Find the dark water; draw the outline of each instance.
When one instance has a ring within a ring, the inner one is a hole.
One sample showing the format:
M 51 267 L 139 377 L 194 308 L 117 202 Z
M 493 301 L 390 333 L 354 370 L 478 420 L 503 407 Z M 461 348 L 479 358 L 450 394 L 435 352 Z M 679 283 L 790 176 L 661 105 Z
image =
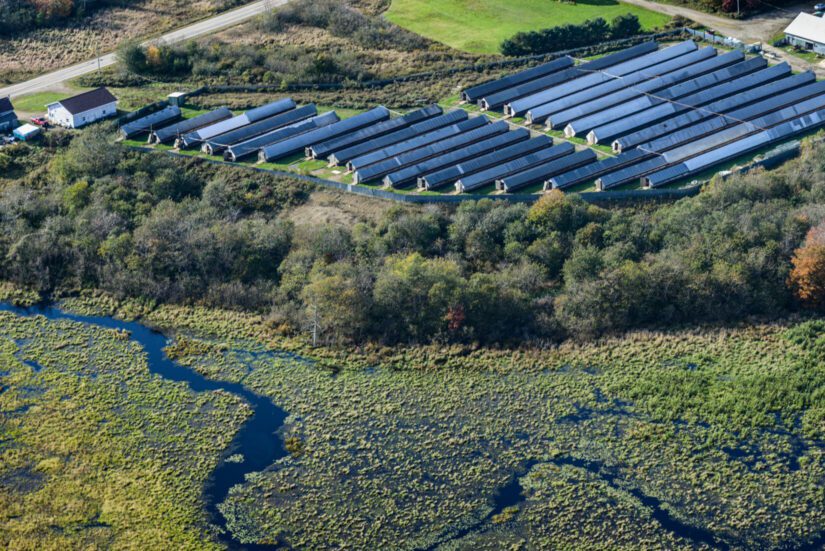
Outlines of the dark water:
M 583 460 L 578 458 L 562 457 L 552 461 L 558 465 L 568 465 L 587 470 L 595 474 L 606 483 L 612 487 L 628 492 L 652 511 L 652 517 L 666 530 L 689 541 L 706 544 L 715 549 L 728 550 L 730 545 L 715 536 L 713 532 L 681 521 L 672 516 L 669 511 L 663 508 L 661 500 L 643 493 L 640 489 L 621 486 L 616 482 L 619 477 L 617 473 L 605 468 L 600 462 Z
M 237 452 L 244 456 L 243 463 L 233 463 L 222 460 L 212 474 L 204 492 L 206 506 L 212 522 L 221 528 L 220 540 L 230 548 L 239 549 L 267 549 L 275 546 L 243 545 L 232 538 L 226 527 L 226 520 L 216 507 L 226 499 L 230 487 L 243 482 L 247 473 L 262 471 L 287 454 L 279 437 L 276 433 L 284 423 L 287 413 L 268 399 L 252 392 L 239 383 L 210 380 L 193 370 L 170 360 L 163 351 L 169 340 L 160 332 L 141 324 L 103 316 L 85 316 L 68 313 L 54 306 L 42 305 L 24 308 L 0 302 L 0 310 L 14 313 L 21 316 L 41 315 L 51 320 L 67 320 L 112 329 L 128 331 L 132 340 L 140 344 L 147 355 L 149 371 L 171 381 L 186 382 L 194 392 L 214 391 L 220 389 L 241 397 L 253 408 L 253 414 L 242 427 L 224 454 L 224 458 Z

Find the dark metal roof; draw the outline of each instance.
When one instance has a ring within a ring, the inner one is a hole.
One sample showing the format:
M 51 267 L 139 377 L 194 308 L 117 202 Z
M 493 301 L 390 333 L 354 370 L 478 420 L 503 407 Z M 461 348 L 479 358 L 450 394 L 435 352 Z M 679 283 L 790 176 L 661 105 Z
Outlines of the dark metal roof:
M 825 126 L 825 109 L 811 113 L 758 133 L 746 137 L 654 173 L 644 177 L 644 184 L 649 187 L 659 187 L 688 177 L 761 148 L 778 143 L 806 131 Z
M 677 45 L 609 65 L 608 71 L 602 71 L 602 67 L 597 64 L 598 60 L 584 64 L 578 67 L 581 76 L 565 83 L 510 102 L 505 108 L 505 112 L 512 116 L 521 116 L 534 107 L 564 96 L 613 80 L 617 77 L 631 74 L 640 70 L 686 54 L 694 51 L 698 48 L 692 40 L 688 40 Z
M 815 81 L 815 75 L 809 71 L 778 80 L 770 83 L 706 105 L 702 110 L 692 110 L 654 125 L 650 125 L 619 138 L 612 143 L 614 151 L 626 151 L 640 144 L 670 133 L 709 118 L 716 113 L 726 113 L 744 106 L 773 97 L 786 97 L 787 91 L 806 90 L 810 92 L 806 95 L 800 96 L 801 99 L 820 92 L 818 88 L 811 88 L 824 83 L 809 84 Z
M 575 61 L 567 55 L 547 63 L 510 75 L 500 79 L 478 85 L 467 89 L 462 92 L 462 99 L 469 102 L 474 102 L 485 96 L 515 85 L 525 82 L 537 79 L 545 75 L 573 65 Z
M 444 111 L 435 103 L 424 108 L 413 111 L 399 117 L 387 120 L 352 133 L 310 146 L 307 151 L 308 155 L 314 158 L 324 158 L 349 147 L 372 141 L 389 134 L 394 131 L 408 127 L 416 123 L 441 115 Z
M 456 118 L 456 122 L 446 126 L 442 126 L 436 129 L 414 137 L 365 154 L 353 159 L 347 163 L 347 168 L 352 171 L 357 171 L 375 164 L 386 161 L 398 155 L 404 154 L 433 143 L 488 124 L 490 120 L 484 116 L 469 118 L 465 111 L 461 110 L 452 112 L 442 117 Z
M 370 110 L 332 124 L 286 140 L 265 146 L 260 150 L 259 159 L 267 162 L 280 159 L 288 156 L 304 152 L 306 148 L 311 146 L 381 122 L 389 119 L 390 115 L 389 110 L 382 106 L 379 106 Z
M 317 114 L 317 109 L 314 103 L 264 119 L 223 134 L 214 137 L 206 141 L 202 146 L 202 150 L 211 155 L 223 151 L 228 147 L 274 131 L 285 126 L 302 121 Z
M 160 127 L 177 119 L 181 116 L 181 111 L 179 107 L 175 106 L 168 106 L 163 109 L 154 113 L 121 126 L 120 131 L 124 138 L 130 138 L 152 130 L 156 127 Z
M 468 116 L 465 111 L 459 110 L 428 119 L 361 144 L 352 146 L 337 152 L 330 156 L 330 163 L 343 165 L 348 164 L 355 159 L 361 158 L 368 154 L 394 146 L 412 139 L 422 134 L 434 131 L 453 124 L 460 121 L 467 120 Z
M 72 114 L 79 114 L 102 106 L 117 101 L 117 100 L 105 87 L 101 87 L 57 102 Z
M 213 111 L 188 119 L 182 121 L 178 123 L 155 131 L 149 139 L 158 143 L 163 143 L 174 139 L 181 135 L 196 129 L 201 128 L 219 121 L 232 117 L 232 113 L 227 107 L 222 107 Z
M 540 164 L 495 180 L 497 189 L 507 191 L 513 191 L 533 184 L 542 183 L 549 177 L 584 164 L 595 161 L 597 157 L 593 151 L 589 149 L 576 153 L 575 147 L 567 141 L 552 148 L 547 153 L 554 152 L 553 156 Z
M 675 78 L 687 72 L 686 67 L 694 67 L 701 62 L 713 61 L 717 51 L 711 47 L 706 47 L 652 66 L 625 76 L 620 77 L 598 85 L 532 108 L 526 114 L 529 123 L 537 124 L 545 120 L 549 116 L 577 106 L 586 105 L 595 100 L 603 98 L 605 102 L 613 98 L 615 93 L 622 91 L 632 92 L 643 86 L 646 88 L 655 87 L 655 81 L 663 77 Z M 614 100 L 611 104 L 618 102 Z
M 235 116 L 198 129 L 182 136 L 175 144 L 183 148 L 200 144 L 208 140 L 247 126 L 257 121 L 293 110 L 297 104 L 290 98 L 285 98 L 250 110 L 240 115 Z
M 507 132 L 508 126 L 503 120 L 489 125 L 486 117 L 475 117 L 454 125 L 456 132 L 450 137 L 431 142 L 426 145 L 374 164 L 367 166 L 356 171 L 354 175 L 356 183 L 360 183 L 381 178 L 399 169 L 454 150 L 459 149 L 501 133 Z
M 387 175 L 383 180 L 386 185 L 397 187 L 417 180 L 424 175 L 481 155 L 494 151 L 529 138 L 529 131 L 521 132 L 507 132 L 488 138 L 452 152 L 437 156 Z
M 471 191 L 489 185 L 494 184 L 496 180 L 528 169 L 559 157 L 557 153 L 552 146 L 552 140 L 547 141 L 543 140 L 543 135 L 524 143 L 537 142 L 534 151 L 526 151 L 511 160 L 501 159 L 497 165 L 469 175 L 462 175 L 455 183 L 456 190 L 460 192 Z
M 0 97 L 0 114 L 10 112 L 14 110 L 13 106 L 9 97 Z
M 588 135 L 589 143 L 611 142 L 616 138 L 629 133 L 637 129 L 677 115 L 693 108 L 703 106 L 715 101 L 767 83 L 780 78 L 790 73 L 790 67 L 783 63 L 733 80 L 712 86 L 692 94 L 678 98 L 678 102 L 672 103 L 663 103 L 642 112 L 629 113 L 624 117 L 593 129 Z
M 429 189 L 435 189 L 439 187 L 452 184 L 461 178 L 468 176 L 517 158 L 552 146 L 553 139 L 545 135 L 541 135 L 535 138 L 515 144 L 491 153 L 463 162 L 459 164 L 427 175 L 421 179 L 419 186 Z
M 743 75 L 755 72 L 764 67 L 767 63 L 761 58 L 754 58 L 747 61 L 733 65 L 669 87 L 659 91 L 654 95 L 643 95 L 632 100 L 619 105 L 575 120 L 565 127 L 565 136 L 583 135 L 594 129 L 625 118 L 631 116 L 635 116 L 651 108 L 664 104 L 663 109 L 667 109 L 671 104 L 666 102 L 692 95 L 726 82 L 734 81 Z
M 565 106 L 567 99 L 589 93 L 586 90 L 554 102 L 536 107 L 528 112 L 528 119 L 534 124 L 548 117 L 547 125 L 551 128 L 563 128 L 573 121 L 631 100 L 645 94 L 657 92 L 741 61 L 743 54 L 739 51 L 706 59 L 708 51 L 714 52 L 713 48 L 708 47 L 667 62 L 669 67 L 659 65 L 652 67 L 658 74 L 651 75 L 647 70 L 612 81 L 601 86 L 612 85 L 613 90 L 610 94 L 592 98 L 585 102 L 578 102 L 574 105 Z M 689 60 L 689 64 L 677 68 L 675 62 Z M 641 81 L 637 81 L 640 76 L 646 77 Z
M 247 140 L 229 146 L 224 152 L 224 159 L 232 161 L 236 161 L 246 156 L 257 152 L 263 147 L 272 144 L 324 127 L 337 123 L 340 119 L 334 111 L 330 111 L 323 114 L 288 125 Z
M 576 185 L 591 181 L 601 175 L 629 164 L 650 156 L 649 154 L 637 149 L 633 149 L 617 156 L 602 160 L 558 175 L 550 178 L 546 186 L 555 189 L 564 189 Z

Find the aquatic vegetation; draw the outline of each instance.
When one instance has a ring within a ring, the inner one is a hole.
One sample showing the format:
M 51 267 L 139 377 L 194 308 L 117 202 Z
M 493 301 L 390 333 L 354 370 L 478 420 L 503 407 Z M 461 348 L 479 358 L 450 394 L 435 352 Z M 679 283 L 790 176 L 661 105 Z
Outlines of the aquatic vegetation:
M 237 382 L 265 396 L 290 414 L 279 433 L 288 454 L 234 487 L 219 507 L 234 538 L 247 543 L 282 543 L 298 548 L 344 547 L 402 549 L 544 549 L 548 548 L 673 549 L 795 547 L 821 537 L 825 526 L 825 395 L 825 323 L 817 321 L 669 332 L 638 332 L 587 345 L 569 343 L 546 350 L 494 350 L 463 346 L 344 349 L 310 348 L 304 340 L 282 337 L 265 317 L 179 306 L 159 306 L 143 310 L 142 319 L 154 326 L 172 328 L 176 337 L 165 350 L 180 362 L 213 379 Z M 91 335 L 113 344 L 96 358 L 131 349 L 115 332 L 84 329 L 33 331 L 30 320 L 8 324 L 3 350 L 16 364 L 1 380 L 0 406 L 22 412 L 21 387 L 32 403 L 52 395 L 15 376 L 41 377 L 55 367 L 54 358 L 94 375 L 83 360 L 83 342 Z M 65 458 L 44 453 L 31 463 L 16 463 L 0 472 L 0 481 L 14 488 L 14 495 L 36 495 L 51 483 Z M 234 430 L 217 433 L 201 411 L 196 410 L 193 432 L 198 443 L 208 422 L 211 456 L 198 458 L 213 465 Z M 64 306 L 117 313 L 126 311 L 122 305 L 90 296 L 65 300 Z M 189 455 L 165 454 L 172 472 L 189 472 Z M 193 498 L 190 523 L 180 525 L 196 534 L 204 515 Z M 193 491 L 202 478 L 193 475 L 177 487 Z M 130 354 L 122 353 L 114 364 L 119 373 Z M 227 410 L 208 409 L 221 420 Z M 247 461 L 233 454 L 227 462 Z M 192 397 L 174 395 L 184 404 Z
M 235 433 L 248 415 L 248 407 L 241 399 L 226 393 L 194 393 L 183 383 L 172 383 L 150 374 L 140 345 L 124 338 L 123 332 L 64 321 L 49 321 L 42 317 L 25 318 L 0 311 L 0 547 L 12 549 L 58 549 L 87 548 L 200 549 L 216 547 L 202 500 L 203 485 Z
M 38 302 L 40 299 L 39 295 L 35 292 L 22 289 L 8 282 L 0 282 L 0 301 L 12 303 L 19 306 L 29 306 Z
M 293 362 L 260 358 L 244 381 L 291 412 L 284 433 L 300 438 L 305 451 L 283 460 L 232 489 L 222 508 L 232 531 L 245 542 L 279 539 L 300 548 L 356 542 L 368 548 L 414 549 L 435 546 L 498 549 L 523 542 L 530 548 L 601 546 L 605 548 L 701 548 L 713 544 L 759 548 L 796 545 L 817 536 L 825 527 L 825 449 L 820 415 L 822 400 L 816 390 L 825 383 L 823 356 L 792 342 L 783 326 L 762 326 L 709 333 L 637 334 L 592 346 L 570 347 L 512 361 L 543 364 L 545 369 L 509 369 L 499 366 L 494 354 L 488 368 L 430 370 L 350 369 L 331 374 Z M 528 461 L 538 462 L 524 478 L 525 499 L 516 509 L 495 510 L 496 493 Z M 590 471 L 575 464 L 598 465 Z

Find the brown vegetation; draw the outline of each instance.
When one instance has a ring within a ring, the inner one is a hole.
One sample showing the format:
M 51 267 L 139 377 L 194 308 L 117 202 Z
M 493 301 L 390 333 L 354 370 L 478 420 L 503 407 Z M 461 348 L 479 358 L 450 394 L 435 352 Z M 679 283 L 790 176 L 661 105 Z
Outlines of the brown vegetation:
M 185 22 L 202 18 L 237 2 L 230 2 L 218 0 L 198 0 L 192 3 L 181 0 L 133 0 L 126 5 L 101 8 L 84 16 L 76 16 L 49 27 L 28 30 L 0 39 L 0 84 L 17 82 L 44 72 L 92 58 L 100 54 L 113 51 L 121 41 L 128 38 L 145 37 L 166 31 L 179 26 Z M 46 5 L 44 9 L 53 9 Z
M 789 282 L 794 289 L 797 297 L 805 306 L 820 310 L 825 310 L 825 224 L 820 224 L 809 231 L 802 247 L 796 250 L 792 260 L 793 268 L 790 274 Z

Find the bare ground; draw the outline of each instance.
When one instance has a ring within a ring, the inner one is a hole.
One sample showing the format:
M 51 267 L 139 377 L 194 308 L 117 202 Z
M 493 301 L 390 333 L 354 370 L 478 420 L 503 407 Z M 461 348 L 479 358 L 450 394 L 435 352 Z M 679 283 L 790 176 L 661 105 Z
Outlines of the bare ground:
M 287 216 L 297 227 L 324 224 L 331 224 L 350 228 L 358 222 L 377 223 L 391 207 L 408 209 L 412 210 L 416 207 L 402 205 L 378 199 L 370 199 L 349 193 L 332 190 L 319 190 L 312 193 L 309 200 L 304 204 L 288 211 Z

